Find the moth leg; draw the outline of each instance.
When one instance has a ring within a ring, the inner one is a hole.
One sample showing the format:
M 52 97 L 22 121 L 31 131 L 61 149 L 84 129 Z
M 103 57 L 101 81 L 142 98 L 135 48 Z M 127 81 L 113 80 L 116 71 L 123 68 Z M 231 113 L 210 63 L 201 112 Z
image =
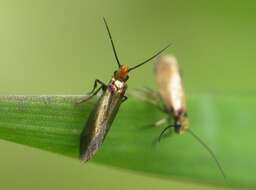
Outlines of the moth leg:
M 168 135 L 169 134 L 165 134 L 167 130 L 169 130 L 173 127 L 175 126 L 173 125 L 168 125 L 168 126 L 164 128 L 164 129 L 160 134 L 158 138 L 158 142 L 160 142 L 163 137 L 167 137 Z
M 80 104 L 87 101 L 97 94 L 103 87 L 102 86 L 100 87 L 95 91 L 93 92 L 95 93 L 93 93 L 88 96 L 87 96 L 84 98 L 76 102 L 76 104 Z
M 88 95 L 93 94 L 95 90 L 96 89 L 98 84 L 102 85 L 100 86 L 105 88 L 102 89 L 106 88 L 107 85 L 103 82 L 98 79 L 97 78 L 94 82 L 93 89 L 92 88 L 91 92 L 88 93 Z
M 128 97 L 124 95 L 122 101 L 122 103 L 126 101 L 128 98 Z
M 94 82 L 93 88 L 88 94 L 88 96 L 82 99 L 75 103 L 78 104 L 79 104 L 87 101 L 97 94 L 101 89 L 104 90 L 106 89 L 107 85 L 103 82 L 98 79 L 97 78 Z M 98 84 L 102 85 L 95 91 L 95 88 L 96 90 Z
M 168 122 L 168 119 L 167 118 L 163 118 L 157 121 L 153 124 L 154 127 L 158 127 Z
M 162 126 L 164 124 L 170 123 L 169 122 L 168 118 L 163 118 L 159 120 L 154 123 L 148 124 L 143 126 L 142 129 L 145 129 L 143 130 L 148 129 L 152 129 L 153 128 Z

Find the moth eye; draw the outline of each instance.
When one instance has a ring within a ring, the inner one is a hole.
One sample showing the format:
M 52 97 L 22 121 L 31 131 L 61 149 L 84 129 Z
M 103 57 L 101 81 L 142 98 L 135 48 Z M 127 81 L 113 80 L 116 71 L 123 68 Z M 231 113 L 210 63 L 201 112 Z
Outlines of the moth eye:
M 126 82 L 129 78 L 128 74 L 125 78 L 125 80 Z

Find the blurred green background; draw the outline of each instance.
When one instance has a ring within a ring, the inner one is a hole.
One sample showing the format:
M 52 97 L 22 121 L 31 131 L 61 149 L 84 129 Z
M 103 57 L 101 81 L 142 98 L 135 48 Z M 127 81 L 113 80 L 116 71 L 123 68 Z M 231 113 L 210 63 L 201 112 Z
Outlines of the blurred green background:
M 134 65 L 142 61 L 170 42 L 175 45 L 166 52 L 175 54 L 178 58 L 183 70 L 187 94 L 242 95 L 254 95 L 256 91 L 255 78 L 255 37 L 256 29 L 255 20 L 256 16 L 255 9 L 256 4 L 251 1 L 233 1 L 229 0 L 217 1 L 184 1 L 172 0 L 158 1 L 144 0 L 116 1 L 48 0 L 22 0 L 0 0 L 0 89 L 1 95 L 12 94 L 38 95 L 43 94 L 83 94 L 91 88 L 94 79 L 98 78 L 104 81 L 108 81 L 116 66 L 112 51 L 102 19 L 103 15 L 107 18 L 114 38 L 121 62 L 130 65 Z M 204 189 L 204 185 L 186 184 L 168 179 L 162 179 L 90 163 L 82 167 L 78 161 L 8 142 L 0 141 L 1 158 L 0 167 L 0 189 L 7 189 L 101 189 L 144 189 L 167 189 L 175 187 L 181 189 Z M 132 89 L 144 86 L 155 87 L 152 64 L 139 69 L 130 75 L 129 88 Z

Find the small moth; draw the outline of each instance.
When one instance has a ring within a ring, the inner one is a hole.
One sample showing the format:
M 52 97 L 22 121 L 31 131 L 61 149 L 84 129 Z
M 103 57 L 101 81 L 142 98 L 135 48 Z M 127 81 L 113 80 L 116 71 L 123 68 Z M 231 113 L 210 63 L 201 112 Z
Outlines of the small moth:
M 173 119 L 173 123 L 168 125 L 161 133 L 159 137 L 159 141 L 167 130 L 174 128 L 175 132 L 180 134 L 186 132 L 188 132 L 208 151 L 215 161 L 220 171 L 224 178 L 226 178 L 223 170 L 220 164 L 212 150 L 188 127 L 189 124 L 187 110 L 185 94 L 183 86 L 180 68 L 177 61 L 176 57 L 168 55 L 164 55 L 166 56 L 161 56 L 155 66 L 155 73 L 156 79 L 159 89 L 160 96 L 164 104 L 164 111 L 168 114 L 171 119 Z M 164 122 L 160 122 L 161 125 Z
M 114 44 L 110 31 L 109 27 L 105 19 L 103 18 L 105 26 L 107 30 L 116 61 L 117 61 L 118 69 L 114 73 L 111 79 L 108 84 L 106 84 L 99 80 L 95 80 L 93 88 L 88 97 L 87 97 L 79 102 L 83 102 L 86 101 L 95 95 L 101 90 L 103 91 L 94 108 L 90 114 L 86 124 L 80 136 L 80 159 L 85 162 L 92 158 L 95 154 L 102 144 L 110 128 L 112 123 L 115 118 L 117 113 L 120 106 L 127 98 L 125 94 L 127 87 L 126 83 L 129 77 L 128 74 L 132 71 L 150 61 L 161 53 L 170 46 L 170 44 L 165 47 L 149 58 L 135 66 L 130 68 L 126 65 L 120 63 Z M 101 84 L 99 88 L 97 88 L 97 84 Z
M 174 124 L 173 126 L 175 130 L 177 133 L 181 133 L 185 132 L 188 128 L 188 123 L 187 110 L 184 90 L 181 75 L 180 68 L 175 57 L 173 56 L 161 56 L 155 67 L 155 74 L 157 83 L 159 88 L 159 92 L 165 106 L 165 110 L 169 113 L 174 120 Z

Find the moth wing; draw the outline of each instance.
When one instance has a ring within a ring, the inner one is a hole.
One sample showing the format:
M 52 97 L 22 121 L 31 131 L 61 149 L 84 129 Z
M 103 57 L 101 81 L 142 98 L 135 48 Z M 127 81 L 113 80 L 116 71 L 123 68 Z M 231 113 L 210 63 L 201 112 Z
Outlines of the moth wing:
M 129 94 L 143 101 L 153 105 L 161 108 L 161 110 L 164 106 L 164 104 L 159 93 L 159 92 L 156 91 L 148 87 L 143 87 L 145 88 L 136 89 L 130 92 Z

